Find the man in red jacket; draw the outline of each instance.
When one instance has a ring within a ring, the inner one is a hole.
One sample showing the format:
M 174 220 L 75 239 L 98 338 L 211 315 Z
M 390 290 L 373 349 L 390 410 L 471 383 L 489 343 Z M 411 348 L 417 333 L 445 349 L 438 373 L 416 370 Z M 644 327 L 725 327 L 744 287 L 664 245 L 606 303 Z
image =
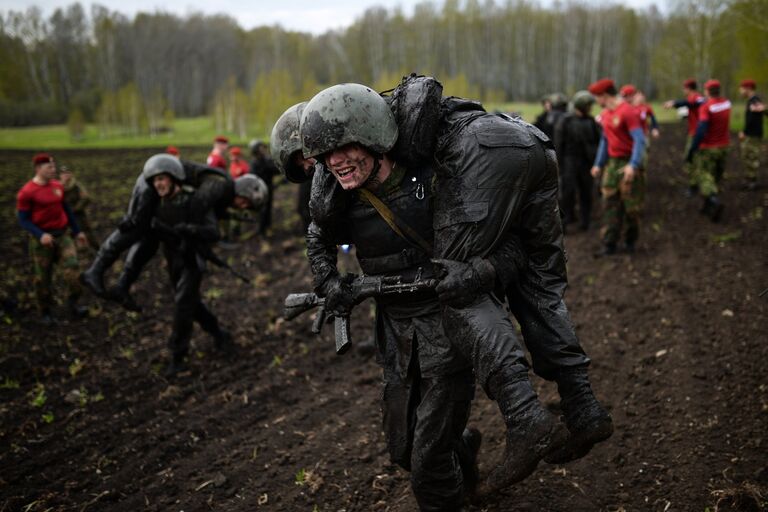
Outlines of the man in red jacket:
M 698 112 L 700 105 L 706 101 L 704 97 L 697 92 L 697 83 L 695 79 L 690 78 L 683 81 L 683 92 L 684 96 L 682 99 L 665 101 L 664 108 L 668 109 L 685 107 L 687 110 L 687 135 L 686 144 L 684 150 L 684 157 L 688 154 L 698 123 Z M 691 199 L 698 194 L 698 187 L 692 164 L 686 161 L 684 164 L 684 171 L 688 179 L 689 185 L 685 195 Z
M 206 162 L 208 166 L 221 169 L 227 172 L 228 166 L 225 156 L 227 153 L 229 142 L 227 137 L 219 135 L 220 136 L 215 137 L 213 147 L 211 152 L 208 156 Z
M 639 224 L 644 198 L 644 183 L 643 160 L 646 141 L 642 122 L 636 108 L 629 104 L 618 94 L 613 80 L 606 78 L 590 84 L 589 90 L 596 98 L 599 105 L 604 108 L 599 117 L 603 132 L 595 161 L 591 171 L 592 176 L 596 178 L 602 173 L 601 186 L 604 210 L 603 249 L 596 255 L 610 255 L 616 253 L 618 243 L 621 236 L 622 227 L 626 225 L 625 246 L 627 253 L 633 253 L 639 234 Z
M 730 121 L 731 103 L 728 99 L 721 97 L 720 92 L 721 86 L 718 80 L 710 79 L 704 85 L 706 100 L 699 108 L 697 129 L 692 140 L 691 146 L 686 157 L 686 161 L 693 162 L 694 173 L 700 194 L 704 197 L 704 201 L 701 212 L 709 217 L 712 222 L 718 222 L 722 216 L 723 206 L 718 197 L 719 185 L 724 173 L 730 142 L 729 125 Z
M 81 232 L 72 210 L 64 201 L 64 189 L 61 183 L 55 179 L 56 167 L 53 159 L 49 154 L 41 153 L 34 156 L 33 161 L 35 176 L 21 188 L 17 195 L 17 214 L 21 227 L 30 233 L 29 253 L 33 264 L 34 287 L 43 324 L 50 325 L 54 322 L 51 311 L 53 303 L 52 290 L 53 267 L 56 262 L 61 262 L 68 291 L 67 306 L 74 317 L 81 318 L 88 312 L 76 303 L 82 291 L 78 279 L 79 270 L 76 247 L 74 241 L 66 232 L 68 226 L 81 246 L 87 246 L 87 240 L 85 234 Z

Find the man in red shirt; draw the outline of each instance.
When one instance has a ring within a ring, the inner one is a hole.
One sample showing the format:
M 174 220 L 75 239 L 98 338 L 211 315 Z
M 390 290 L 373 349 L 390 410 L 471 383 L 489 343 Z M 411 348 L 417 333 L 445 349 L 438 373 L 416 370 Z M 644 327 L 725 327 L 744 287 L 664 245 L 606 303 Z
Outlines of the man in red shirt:
M 53 303 L 52 290 L 53 267 L 56 262 L 61 261 L 68 292 L 67 304 L 72 315 L 77 318 L 85 316 L 88 312 L 76 304 L 82 291 L 78 279 L 79 270 L 76 248 L 73 239 L 65 232 L 68 226 L 81 246 L 87 245 L 87 239 L 80 230 L 72 210 L 64 201 L 64 189 L 61 183 L 55 179 L 56 167 L 53 159 L 49 154 L 41 153 L 34 156 L 33 163 L 35 174 L 34 178 L 25 184 L 17 194 L 17 214 L 20 226 L 30 233 L 32 237 L 29 244 L 29 253 L 32 261 L 35 291 L 43 323 L 48 326 L 54 322 L 51 312 Z
M 687 123 L 688 127 L 686 143 L 684 150 L 684 157 L 688 154 L 698 123 L 698 112 L 700 105 L 704 103 L 705 99 L 697 90 L 697 83 L 695 79 L 689 78 L 683 82 L 683 89 L 684 98 L 676 100 L 669 100 L 664 103 L 664 108 L 669 109 L 674 108 L 678 109 L 684 107 L 687 109 Z M 685 195 L 690 198 L 696 197 L 698 193 L 698 188 L 693 170 L 692 164 L 686 161 L 684 162 L 684 171 L 688 179 L 689 185 Z
M 639 224 L 644 198 L 644 176 L 642 163 L 644 154 L 645 138 L 642 122 L 637 110 L 618 95 L 613 79 L 605 78 L 590 84 L 589 90 L 595 97 L 599 105 L 604 109 L 600 115 L 600 121 L 603 131 L 595 162 L 591 170 L 592 177 L 598 177 L 602 171 L 601 187 L 604 210 L 604 225 L 602 235 L 603 249 L 597 255 L 615 255 L 623 226 L 625 226 L 625 248 L 628 253 L 633 253 L 639 234 Z
M 215 137 L 212 151 L 208 156 L 206 162 L 208 166 L 221 169 L 227 172 L 228 166 L 225 156 L 227 152 L 229 141 L 226 137 L 220 135 Z
M 729 122 L 730 123 L 731 102 L 727 99 L 720 96 L 720 84 L 718 80 L 710 79 L 704 85 L 706 100 L 699 108 L 697 128 L 692 140 L 690 148 L 686 157 L 686 161 L 693 162 L 693 169 L 700 194 L 704 197 L 704 202 L 701 212 L 709 217 L 712 222 L 719 222 L 724 207 L 718 198 L 719 184 L 724 173 L 730 142 Z
M 242 157 L 242 151 L 240 147 L 234 146 L 229 151 L 230 161 L 229 168 L 229 172 L 232 178 L 236 179 L 244 175 L 249 173 L 250 167 L 250 163 Z

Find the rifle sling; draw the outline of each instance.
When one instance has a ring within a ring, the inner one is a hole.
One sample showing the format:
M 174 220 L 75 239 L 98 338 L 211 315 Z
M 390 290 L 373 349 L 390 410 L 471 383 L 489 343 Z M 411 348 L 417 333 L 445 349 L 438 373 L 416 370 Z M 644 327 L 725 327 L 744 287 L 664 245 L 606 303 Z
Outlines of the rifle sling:
M 412 228 L 401 219 L 380 199 L 367 189 L 359 189 L 359 195 L 370 203 L 382 218 L 391 228 L 396 233 L 407 242 L 412 245 L 421 249 L 431 256 L 433 252 L 432 244 L 427 241 L 422 237 Z

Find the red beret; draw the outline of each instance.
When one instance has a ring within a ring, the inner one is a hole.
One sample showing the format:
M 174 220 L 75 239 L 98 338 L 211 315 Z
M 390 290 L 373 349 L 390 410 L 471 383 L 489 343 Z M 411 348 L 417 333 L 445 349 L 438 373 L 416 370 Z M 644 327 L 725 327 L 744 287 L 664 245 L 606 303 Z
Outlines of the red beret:
M 603 78 L 589 85 L 588 89 L 591 94 L 596 95 L 600 95 L 605 93 L 612 88 L 615 92 L 615 85 L 613 80 L 609 78 Z
M 627 85 L 622 86 L 620 90 L 620 94 L 625 97 L 634 95 L 637 91 L 637 90 L 634 85 L 630 84 L 625 84 Z
M 46 153 L 39 153 L 33 156 L 32 162 L 34 166 L 51 162 L 53 162 L 53 157 Z
M 220 143 L 228 144 L 229 142 L 228 138 L 224 136 L 220 135 L 218 136 L 216 136 L 214 140 L 215 142 Z
M 755 80 L 749 79 L 745 79 L 741 81 L 740 86 L 743 87 L 752 89 L 756 89 L 756 84 Z
M 691 89 L 696 89 L 697 85 L 696 80 L 693 78 L 688 78 L 690 79 L 686 79 L 683 83 L 683 87 L 685 87 Z
M 714 87 L 718 88 L 722 87 L 719 81 L 715 79 L 711 79 L 707 81 L 706 81 L 704 85 L 704 89 L 709 89 Z
M 236 146 L 234 147 L 232 147 L 229 152 L 230 152 L 231 155 L 241 155 L 242 153 L 241 148 Z
M 171 145 L 167 147 L 165 151 L 168 155 L 169 154 L 176 156 L 179 156 L 180 154 L 179 150 L 174 146 Z

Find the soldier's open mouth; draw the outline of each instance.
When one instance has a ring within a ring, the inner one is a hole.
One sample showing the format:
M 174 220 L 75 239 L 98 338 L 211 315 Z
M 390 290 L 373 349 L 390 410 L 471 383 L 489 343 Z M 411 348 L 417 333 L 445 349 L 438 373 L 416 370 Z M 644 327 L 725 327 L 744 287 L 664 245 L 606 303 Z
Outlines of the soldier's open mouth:
M 343 177 L 348 175 L 355 171 L 355 167 L 350 167 L 336 171 L 336 173 L 339 177 Z

